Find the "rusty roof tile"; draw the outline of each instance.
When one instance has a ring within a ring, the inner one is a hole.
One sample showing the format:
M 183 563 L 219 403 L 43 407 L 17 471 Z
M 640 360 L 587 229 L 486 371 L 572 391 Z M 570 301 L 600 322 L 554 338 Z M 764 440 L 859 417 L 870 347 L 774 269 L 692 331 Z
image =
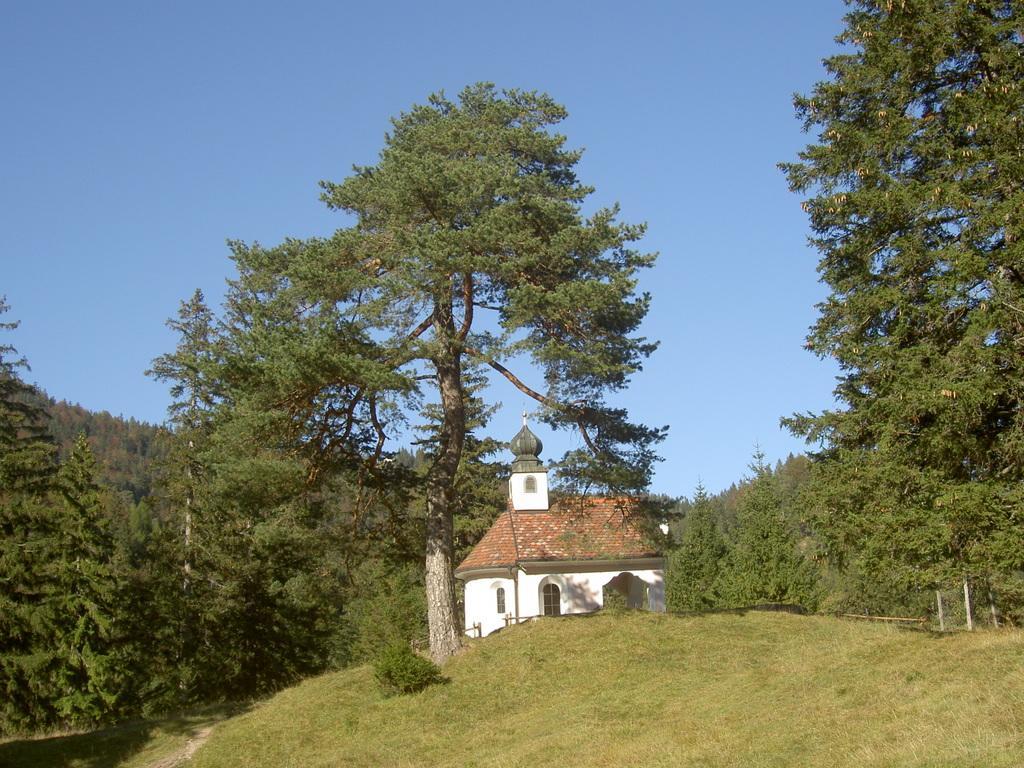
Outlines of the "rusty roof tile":
M 456 568 L 456 573 L 483 568 L 506 567 L 521 561 L 554 560 L 594 560 L 650 557 L 659 555 L 644 539 L 640 530 L 631 519 L 633 504 L 630 500 L 599 497 L 578 497 L 556 501 L 548 511 L 516 511 L 509 505 L 463 562 Z

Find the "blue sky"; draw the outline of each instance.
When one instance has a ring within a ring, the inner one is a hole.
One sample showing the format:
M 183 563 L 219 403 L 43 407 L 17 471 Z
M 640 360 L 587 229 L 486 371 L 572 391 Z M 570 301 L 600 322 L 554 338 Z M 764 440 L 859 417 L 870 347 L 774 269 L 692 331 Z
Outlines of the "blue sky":
M 226 238 L 272 243 L 331 232 L 346 222 L 319 202 L 319 179 L 343 180 L 353 165 L 374 162 L 390 118 L 440 88 L 452 94 L 474 81 L 546 91 L 571 112 L 563 128 L 571 146 L 586 148 L 579 178 L 598 189 L 589 207 L 620 202 L 623 220 L 649 223 L 643 249 L 661 252 L 658 265 L 642 277 L 655 302 L 643 330 L 662 345 L 620 400 L 644 423 L 671 425 L 654 491 L 689 495 L 699 479 L 715 491 L 744 475 L 755 442 L 774 460 L 804 447 L 779 429 L 780 415 L 829 407 L 836 367 L 805 352 L 802 342 L 825 290 L 818 282 L 805 217 L 775 163 L 792 159 L 807 140 L 793 114 L 790 97 L 824 76 L 820 60 L 834 51 L 845 5 L 839 0 L 721 3 L 665 2 L 626 4 L 603 2 L 434 3 L 200 2 L 5 3 L 0 36 L 0 152 L 0 287 L 21 327 L 8 337 L 33 367 L 27 377 L 51 394 L 95 409 L 157 422 L 165 418 L 167 387 L 143 377 L 152 359 L 176 344 L 164 322 L 197 286 L 216 305 L 231 274 Z M 499 385 L 494 394 L 507 406 L 492 423 L 493 434 L 509 438 L 517 429 L 523 396 Z M 576 441 L 542 434 L 550 456 Z

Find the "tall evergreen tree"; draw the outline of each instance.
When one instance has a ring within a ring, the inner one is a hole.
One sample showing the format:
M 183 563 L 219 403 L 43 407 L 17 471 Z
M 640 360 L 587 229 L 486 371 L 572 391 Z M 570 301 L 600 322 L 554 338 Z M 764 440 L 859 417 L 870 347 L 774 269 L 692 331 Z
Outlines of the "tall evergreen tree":
M 104 502 L 110 499 L 96 481 L 94 459 L 83 434 L 51 483 L 48 493 L 21 493 L 5 498 L 0 517 L 3 536 L 0 546 L 0 678 L 5 694 L 0 715 L 0 730 L 17 731 L 46 727 L 90 725 L 110 719 L 124 712 L 129 703 L 131 661 L 127 658 L 119 623 L 123 592 L 109 528 L 109 511 Z
M 21 379 L 18 372 L 29 367 L 26 361 L 11 344 L 0 344 L 0 493 L 5 495 L 22 491 L 36 491 L 47 488 L 53 474 L 55 449 L 47 437 L 45 426 L 46 413 L 39 405 L 40 399 L 36 390 Z M 0 322 L 0 331 L 13 331 L 19 326 L 19 322 Z M 10 310 L 4 297 L 0 297 L 0 316 Z
M 170 382 L 172 402 L 168 411 L 175 438 L 170 459 L 165 466 L 170 476 L 165 478 L 165 485 L 180 504 L 182 567 L 183 589 L 187 592 L 190 586 L 194 543 L 195 516 L 203 470 L 199 457 L 210 431 L 214 409 L 219 401 L 217 367 L 220 362 L 214 316 L 207 306 L 202 292 L 198 288 L 188 302 L 181 302 L 177 319 L 168 321 L 168 326 L 180 336 L 175 353 L 159 356 L 147 374 L 159 380 Z
M 166 323 L 179 337 L 175 351 L 156 358 L 146 374 L 170 384 L 171 403 L 168 409 L 169 423 L 172 433 L 169 450 L 162 467 L 160 491 L 169 507 L 173 536 L 160 537 L 151 556 L 178 574 L 179 593 L 168 592 L 158 572 L 149 572 L 144 589 L 164 596 L 156 625 L 173 625 L 174 631 L 165 635 L 155 667 L 162 669 L 165 679 L 156 684 L 163 700 L 172 700 L 176 694 L 185 702 L 200 696 L 199 670 L 205 666 L 197 657 L 201 645 L 200 618 L 203 590 L 194 591 L 196 552 L 204 547 L 207 552 L 215 551 L 214 542 L 197 541 L 197 527 L 203 526 L 212 538 L 223 535 L 214 522 L 205 519 L 201 506 L 207 494 L 208 467 L 203 460 L 203 451 L 208 444 L 217 405 L 220 401 L 219 388 L 221 356 L 214 314 L 206 304 L 202 290 L 196 289 L 189 300 L 181 302 L 177 316 Z
M 777 480 L 764 462 L 763 454 L 758 450 L 751 465 L 753 475 L 739 501 L 738 519 L 728 559 L 720 580 L 720 588 L 726 602 L 733 606 L 746 606 L 759 603 L 788 603 L 814 609 L 820 598 L 819 576 L 815 567 L 799 550 L 796 532 L 786 517 Z
M 455 102 L 439 95 L 397 117 L 376 165 L 358 168 L 345 182 L 323 184 L 327 205 L 354 216 L 354 224 L 325 239 L 290 241 L 274 248 L 233 244 L 239 275 L 228 296 L 229 376 L 262 397 L 247 401 L 297 454 L 309 455 L 314 474 L 323 463 L 359 465 L 359 481 L 371 483 L 395 463 L 381 462 L 387 437 L 429 398 L 439 406 L 425 483 L 426 533 L 425 573 L 431 654 L 440 661 L 455 651 L 459 642 L 453 583 L 453 520 L 467 432 L 468 381 L 482 368 L 496 372 L 542 404 L 544 420 L 555 429 L 578 429 L 588 450 L 573 451 L 561 465 L 578 483 L 628 492 L 646 488 L 663 431 L 630 423 L 625 411 L 607 404 L 607 394 L 622 388 L 656 345 L 633 335 L 647 310 L 648 296 L 636 294 L 636 274 L 654 260 L 628 247 L 644 233 L 642 227 L 616 223 L 616 210 L 602 210 L 584 220 L 580 207 L 590 191 L 574 175 L 580 152 L 565 149 L 565 138 L 550 130 L 565 117 L 565 110 L 544 94 L 496 90 L 485 83 L 466 88 Z M 544 386 L 531 387 L 506 366 L 525 354 L 541 367 Z
M 169 324 L 180 336 L 176 350 L 155 360 L 151 375 L 171 383 L 173 444 L 166 466 L 163 490 L 173 510 L 179 536 L 159 556 L 177 559 L 181 586 L 176 599 L 167 601 L 167 619 L 180 625 L 176 650 L 179 696 L 185 700 L 239 698 L 262 694 L 323 668 L 334 660 L 342 612 L 340 602 L 348 536 L 357 525 L 334 485 L 343 481 L 326 466 L 308 462 L 310 452 L 289 427 L 290 412 L 272 388 L 250 385 L 254 378 L 267 385 L 267 378 L 253 372 L 259 364 L 246 356 L 248 340 L 239 332 L 229 340 L 197 291 Z M 233 322 L 246 323 L 245 297 L 236 293 L 231 308 Z M 166 586 L 149 579 L 148 588 L 167 596 Z M 294 336 L 284 321 L 275 328 L 282 338 Z
M 40 670 L 46 672 L 49 697 L 60 723 L 79 726 L 97 723 L 118 714 L 123 705 L 120 698 L 128 686 L 117 621 L 122 593 L 102 490 L 97 481 L 95 460 L 84 435 L 80 435 L 58 474 L 57 487 L 62 503 L 54 508 L 57 517 L 51 533 L 43 615 L 44 641 L 36 650 L 46 659 Z
M 698 485 L 692 502 L 687 510 L 683 525 L 680 543 L 669 555 L 666 591 L 666 600 L 670 610 L 697 611 L 712 609 L 720 605 L 719 580 L 727 550 L 726 543 L 716 523 L 710 499 L 702 485 Z
M 46 498 L 53 482 L 56 465 L 54 461 L 55 447 L 44 439 L 45 414 L 35 405 L 34 390 L 20 379 L 19 370 L 28 366 L 11 344 L 0 344 L 0 733 L 26 730 L 48 720 L 49 711 L 39 692 L 37 649 L 39 642 L 39 615 L 45 598 L 46 578 L 44 571 L 50 554 L 45 545 L 45 536 L 51 524 Z M 15 330 L 17 323 L 0 323 L 0 331 Z M 0 298 L 0 314 L 8 310 L 6 303 Z
M 858 569 L 888 571 L 910 587 L 934 586 L 950 578 L 995 571 L 1005 574 L 1024 566 L 1024 528 L 1017 520 L 1024 478 L 1024 376 L 1024 242 L 1024 86 L 1024 6 L 1017 0 L 852 0 L 839 41 L 849 50 L 825 61 L 829 77 L 795 102 L 806 129 L 819 132 L 797 162 L 784 165 L 792 190 L 809 195 L 804 203 L 821 257 L 819 272 L 831 291 L 808 338 L 809 349 L 840 363 L 839 409 L 787 419 L 790 428 L 821 445 L 814 485 L 819 526 L 833 555 L 857 559 Z

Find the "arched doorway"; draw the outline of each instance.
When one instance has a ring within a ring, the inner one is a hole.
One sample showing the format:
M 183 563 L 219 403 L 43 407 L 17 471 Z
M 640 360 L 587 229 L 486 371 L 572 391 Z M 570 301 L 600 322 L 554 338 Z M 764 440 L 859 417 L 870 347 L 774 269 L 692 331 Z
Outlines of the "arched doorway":
M 628 572 L 622 572 L 605 583 L 602 589 L 602 606 L 608 608 L 620 607 L 634 609 L 649 609 L 648 583 Z

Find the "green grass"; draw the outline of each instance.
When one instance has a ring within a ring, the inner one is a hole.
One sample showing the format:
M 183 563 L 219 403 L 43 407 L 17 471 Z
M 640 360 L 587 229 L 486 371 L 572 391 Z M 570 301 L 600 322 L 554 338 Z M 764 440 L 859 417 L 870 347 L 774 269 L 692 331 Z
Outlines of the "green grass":
M 220 725 L 192 761 L 196 768 L 228 768 L 232 766 L 524 766 L 986 766 L 1024 766 L 1024 634 L 1012 631 L 937 635 L 816 617 L 756 613 L 685 618 L 638 613 L 540 621 L 482 640 L 444 667 L 450 682 L 412 696 L 383 699 L 366 667 L 311 679 Z
M 216 723 L 237 712 L 239 707 L 207 707 L 194 713 L 149 720 L 132 721 L 113 727 L 90 732 L 66 734 L 56 734 L 28 739 L 12 739 L 0 742 L 0 765 L 4 768 L 143 768 L 177 765 L 173 757 L 182 753 L 191 740 L 201 736 Z
M 605 766 L 788 766 L 974 766 L 994 768 L 1024 765 L 1024 633 L 1013 631 L 935 634 L 826 618 L 763 613 L 684 617 L 625 612 L 614 614 L 546 620 L 514 628 L 476 643 L 443 668 L 449 682 L 415 695 L 383 698 L 368 666 L 310 679 L 231 719 L 221 709 L 163 720 L 132 723 L 93 733 L 0 743 L 0 766 L 92 768 L 170 768 L 188 742 L 219 722 L 187 768 L 362 766 L 540 767 Z

